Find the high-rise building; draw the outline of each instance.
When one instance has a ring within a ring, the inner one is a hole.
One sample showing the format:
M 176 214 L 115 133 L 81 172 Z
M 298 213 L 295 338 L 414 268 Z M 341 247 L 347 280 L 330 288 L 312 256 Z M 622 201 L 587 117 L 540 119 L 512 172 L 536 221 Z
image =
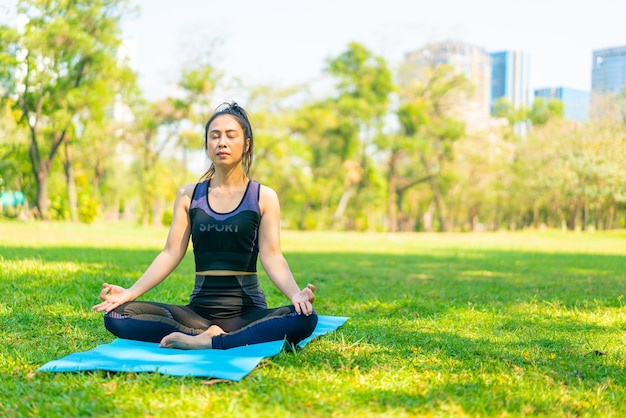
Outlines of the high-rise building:
M 474 91 L 472 97 L 472 101 L 476 104 L 478 108 L 487 112 L 489 111 L 490 73 L 491 69 L 489 56 L 482 47 L 470 45 L 460 42 L 448 41 L 434 43 L 428 44 L 422 48 L 405 54 L 405 62 L 413 67 L 418 74 L 425 67 L 431 67 L 440 64 L 448 64 L 454 67 L 458 71 L 462 72 L 465 76 L 474 86 Z
M 587 91 L 563 87 L 553 87 L 551 88 L 546 88 L 536 89 L 534 92 L 535 97 L 542 98 L 547 100 L 552 99 L 556 99 L 561 100 L 564 106 L 564 116 L 569 119 L 581 122 L 587 121 L 589 117 L 590 93 Z
M 530 66 L 530 60 L 528 54 L 520 51 L 502 51 L 490 53 L 491 61 L 491 82 L 490 109 L 493 113 L 495 103 L 499 98 L 504 98 L 515 108 L 526 107 L 530 106 L 529 72 Z
M 616 47 L 593 51 L 592 84 L 592 95 L 611 93 L 619 94 L 626 86 L 626 46 Z

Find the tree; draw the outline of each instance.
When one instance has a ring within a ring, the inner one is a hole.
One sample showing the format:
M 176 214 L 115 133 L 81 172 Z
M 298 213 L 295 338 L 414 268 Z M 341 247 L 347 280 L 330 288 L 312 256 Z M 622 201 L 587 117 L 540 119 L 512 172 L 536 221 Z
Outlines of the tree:
M 76 138 L 78 120 L 84 124 L 86 118 L 98 118 L 97 114 L 112 106 L 115 93 L 121 90 L 124 78 L 131 80 L 119 59 L 120 35 L 120 20 L 127 2 L 122 0 L 90 0 L 60 1 L 20 0 L 17 6 L 17 11 L 28 18 L 27 23 L 19 31 L 4 27 L 0 28 L 1 36 L 6 45 L 0 61 L 7 64 L 8 70 L 2 72 L 2 82 L 6 96 L 15 98 L 15 109 L 19 111 L 18 122 L 28 129 L 30 138 L 29 158 L 33 175 L 37 186 L 36 203 L 40 216 L 44 219 L 49 219 L 48 180 L 53 161 L 65 146 L 65 166 L 69 185 L 72 181 L 71 140 Z
M 202 143 L 204 125 L 209 118 L 213 111 L 211 105 L 216 87 L 223 79 L 223 73 L 214 65 L 213 50 L 194 55 L 182 69 L 178 84 L 181 94 L 179 98 L 171 99 L 174 106 L 183 120 L 176 144 L 182 149 L 183 171 L 183 181 L 186 181 L 189 150 L 199 147 Z
M 511 126 L 526 122 L 529 118 L 531 110 L 524 106 L 516 108 L 509 102 L 507 98 L 503 96 L 497 99 L 494 104 L 493 115 L 497 118 L 503 118 L 507 120 Z M 543 105 L 544 103 L 543 99 L 538 99 L 534 103 Z M 537 113 L 533 113 L 533 117 L 537 117 Z M 555 107 L 553 104 L 551 108 Z
M 332 210 L 336 202 L 346 202 L 346 197 L 350 195 L 344 191 L 360 181 L 362 173 L 358 165 L 351 164 L 351 158 L 355 155 L 358 148 L 358 141 L 354 134 L 354 128 L 350 122 L 342 116 L 332 100 L 322 100 L 302 106 L 290 122 L 290 127 L 301 145 L 305 148 L 301 166 L 297 175 L 293 177 L 299 183 L 296 188 L 303 194 L 302 203 L 303 207 L 298 225 L 303 229 L 307 223 L 307 214 L 309 210 L 314 209 L 318 211 L 316 226 L 326 228 L 331 226 L 333 214 L 338 210 Z
M 547 100 L 537 97 L 534 101 L 532 107 L 528 113 L 528 117 L 533 126 L 540 126 L 555 118 L 563 118 L 564 110 L 564 105 L 562 101 L 554 98 Z
M 315 185 L 310 175 L 310 161 L 307 144 L 294 130 L 300 120 L 300 111 L 293 107 L 294 95 L 303 91 L 298 87 L 279 88 L 271 85 L 260 85 L 249 88 L 246 104 L 254 131 L 254 162 L 251 168 L 251 176 L 261 182 L 272 185 L 281 200 L 281 210 L 283 223 L 287 227 L 297 227 L 301 229 L 309 229 L 319 226 L 322 221 L 319 216 L 311 217 L 309 213 L 313 206 L 310 192 Z
M 401 134 L 386 145 L 391 155 L 389 161 L 389 199 L 396 199 L 398 212 L 402 213 L 402 194 L 411 187 L 425 181 L 429 184 L 439 223 L 439 229 L 443 231 L 447 230 L 444 196 L 442 188 L 446 180 L 444 176 L 446 163 L 452 160 L 453 143 L 465 134 L 465 125 L 454 115 L 470 88 L 468 80 L 449 65 L 444 64 L 424 69 L 424 74 L 417 76 L 404 88 L 397 114 Z M 392 229 L 397 229 L 395 215 L 392 211 L 388 217 Z M 399 166 L 402 162 L 412 168 L 402 174 Z M 390 201 L 387 207 L 390 211 L 392 205 Z M 421 171 L 413 169 L 421 165 Z
M 512 185 L 515 178 L 511 169 L 518 137 L 501 135 L 502 123 L 494 123 L 478 131 L 470 131 L 460 140 L 454 143 L 454 159 L 450 165 L 454 172 L 454 179 L 446 195 L 449 211 L 449 216 L 461 230 L 470 231 L 485 229 L 495 230 L 500 228 L 503 223 L 510 220 L 509 212 L 515 205 L 516 197 L 519 192 Z
M 359 200 L 371 176 L 372 168 L 368 163 L 368 152 L 372 149 L 374 139 L 381 131 L 384 125 L 384 118 L 388 111 L 391 93 L 395 90 L 391 73 L 385 60 L 381 57 L 375 56 L 366 47 L 352 41 L 345 52 L 327 62 L 326 72 L 333 76 L 337 82 L 338 95 L 334 100 L 337 110 L 341 116 L 345 134 L 349 138 L 359 141 L 359 148 L 356 155 L 352 155 L 344 164 L 346 175 L 345 188 L 334 215 L 335 224 L 339 224 L 350 201 L 354 196 L 353 215 L 348 220 L 348 228 L 354 227 L 355 216 L 360 210 Z
M 152 218 L 152 224 L 160 224 L 160 215 L 165 211 L 161 199 L 167 195 L 173 196 L 176 185 L 172 170 L 177 171 L 183 170 L 181 163 L 174 158 L 165 158 L 165 155 L 175 149 L 180 129 L 180 125 L 185 119 L 183 118 L 184 110 L 179 107 L 175 99 L 167 98 L 153 102 L 138 100 L 132 105 L 133 122 L 131 127 L 125 131 L 124 141 L 131 146 L 132 151 L 135 155 L 134 170 L 138 183 L 137 185 L 140 197 L 140 217 L 142 225 L 147 226 Z M 168 168 L 163 164 L 165 159 L 171 164 Z
M 0 103 L 0 195 L 3 193 L 24 193 L 26 196 L 31 189 L 32 183 L 30 176 L 30 171 L 28 165 L 28 141 L 27 132 L 19 127 L 16 123 L 10 109 L 11 107 L 10 103 Z M 0 202 L 0 218 L 4 211 L 11 211 L 13 216 L 18 214 L 15 210 L 4 208 Z

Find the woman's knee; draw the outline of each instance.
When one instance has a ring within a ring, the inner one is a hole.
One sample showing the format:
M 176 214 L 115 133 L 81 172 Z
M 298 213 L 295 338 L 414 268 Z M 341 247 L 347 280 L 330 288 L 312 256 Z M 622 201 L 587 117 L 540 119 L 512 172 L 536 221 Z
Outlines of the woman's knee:
M 105 313 L 104 318 L 104 325 L 107 330 L 114 335 L 123 338 L 122 333 L 123 335 L 123 322 L 120 322 L 125 318 L 120 313 L 115 310 Z
M 119 306 L 112 311 L 120 315 L 130 317 L 134 317 L 139 315 L 143 315 L 150 314 L 148 315 L 168 316 L 168 310 L 163 307 L 162 304 L 152 302 L 133 301 L 127 302 Z
M 318 321 L 318 316 L 315 310 L 314 309 L 310 315 L 300 315 L 301 318 L 302 316 L 303 321 L 303 325 L 302 325 L 305 332 L 308 332 L 308 335 L 311 335 L 315 329 L 317 325 Z
M 291 332 L 286 335 L 288 341 L 296 344 L 312 335 L 317 325 L 318 317 L 317 313 L 314 310 L 310 315 L 306 315 L 300 314 L 295 315 L 296 321 L 293 328 Z
M 138 319 L 126 316 L 122 316 L 114 312 L 110 312 L 104 315 L 104 323 L 105 327 L 109 332 L 117 337 L 127 339 L 151 342 L 160 342 L 164 336 L 176 331 L 186 332 L 180 327 L 173 326 L 174 321 L 167 321 L 167 318 L 159 317 L 155 317 L 150 320 L 146 320 Z

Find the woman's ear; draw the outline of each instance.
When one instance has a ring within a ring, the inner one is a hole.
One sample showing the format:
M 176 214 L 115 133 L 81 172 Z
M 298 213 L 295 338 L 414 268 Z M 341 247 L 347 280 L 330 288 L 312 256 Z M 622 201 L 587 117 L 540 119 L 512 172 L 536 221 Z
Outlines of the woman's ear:
M 248 152 L 250 148 L 250 142 L 251 142 L 250 138 L 247 138 L 246 141 L 246 147 L 244 152 Z

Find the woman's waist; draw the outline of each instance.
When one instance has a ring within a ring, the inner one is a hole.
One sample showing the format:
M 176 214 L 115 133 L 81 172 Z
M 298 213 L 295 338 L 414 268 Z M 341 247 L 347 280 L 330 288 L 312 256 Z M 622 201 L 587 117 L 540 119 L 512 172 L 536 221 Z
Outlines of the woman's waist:
M 198 273 L 195 279 L 194 294 L 226 294 L 235 295 L 261 292 L 259 281 L 256 273 L 234 274 L 224 274 L 220 275 L 214 274 L 202 274 Z M 215 274 L 215 271 L 210 272 Z M 229 273 L 236 273 L 234 272 L 226 272 Z
M 265 306 L 265 298 L 261 288 L 256 274 L 223 275 L 219 276 L 213 275 L 203 275 L 197 274 L 194 289 L 190 297 L 190 302 L 208 307 L 241 306 Z
M 205 270 L 203 271 L 198 271 L 197 270 L 196 275 L 205 276 L 228 276 L 249 275 L 256 275 L 256 272 L 241 271 L 227 270 Z
M 206 275 L 226 275 L 256 273 L 257 269 L 258 252 L 254 251 L 250 252 L 199 252 L 194 250 L 194 256 L 195 260 L 196 272 Z

